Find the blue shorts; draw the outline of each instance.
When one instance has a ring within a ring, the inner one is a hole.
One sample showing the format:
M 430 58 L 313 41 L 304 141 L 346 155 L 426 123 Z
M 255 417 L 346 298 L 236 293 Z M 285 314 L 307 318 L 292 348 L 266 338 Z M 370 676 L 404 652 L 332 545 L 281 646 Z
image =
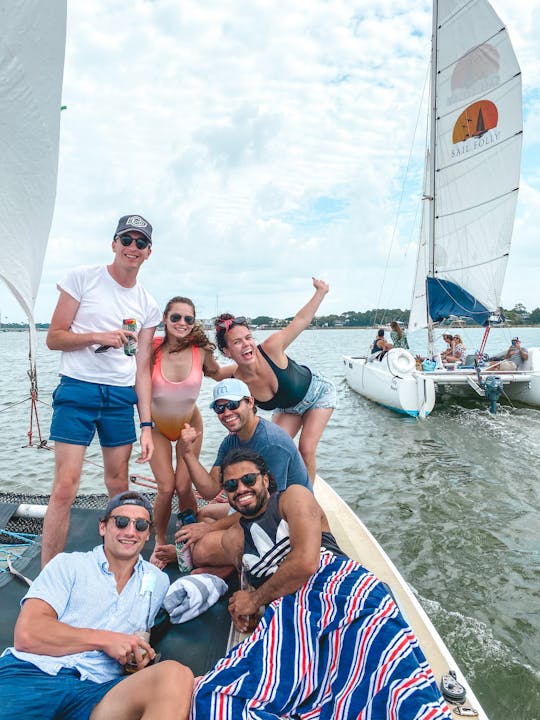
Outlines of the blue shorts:
M 62 376 L 59 384 L 53 393 L 53 414 L 50 431 L 50 439 L 64 443 L 89 446 L 97 430 L 101 447 L 114 447 L 133 444 L 136 439 L 134 416 L 134 406 L 137 402 L 137 395 L 133 387 L 124 387 L 93 383 Z
M 277 408 L 273 411 L 273 415 L 280 413 L 284 413 L 302 415 L 308 411 L 314 409 L 333 409 L 337 407 L 337 394 L 335 385 L 322 374 L 316 371 L 312 372 L 312 379 L 305 396 L 301 401 L 294 406 L 287 408 Z
M 10 654 L 0 657 L 0 719 L 4 720 L 20 718 L 26 720 L 54 720 L 59 717 L 65 720 L 88 720 L 94 708 L 113 687 L 124 678 L 121 676 L 105 683 L 98 683 L 88 680 L 81 681 L 78 670 L 65 668 L 61 669 L 57 675 L 50 675 L 42 671 L 31 663 L 21 660 Z

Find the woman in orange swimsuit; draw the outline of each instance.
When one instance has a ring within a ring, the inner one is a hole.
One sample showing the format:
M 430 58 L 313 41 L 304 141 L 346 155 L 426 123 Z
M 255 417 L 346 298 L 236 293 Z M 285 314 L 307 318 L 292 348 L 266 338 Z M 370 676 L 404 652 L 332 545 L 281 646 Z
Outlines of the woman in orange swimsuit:
M 231 371 L 220 367 L 213 355 L 215 348 L 200 325 L 195 320 L 195 306 L 189 298 L 176 296 L 167 303 L 163 316 L 164 336 L 154 340 L 152 380 L 152 410 L 154 451 L 150 464 L 157 483 L 157 494 L 154 507 L 154 517 L 156 542 L 151 561 L 159 567 L 165 567 L 165 561 L 159 558 L 159 547 L 166 544 L 166 530 L 170 518 L 172 498 L 175 491 L 178 495 L 180 508 L 198 510 L 188 471 L 177 443 L 185 422 L 200 431 L 196 451 L 198 455 L 202 444 L 202 418 L 196 404 L 201 386 L 203 374 L 219 380 L 229 376 Z M 173 466 L 173 445 L 177 463 Z

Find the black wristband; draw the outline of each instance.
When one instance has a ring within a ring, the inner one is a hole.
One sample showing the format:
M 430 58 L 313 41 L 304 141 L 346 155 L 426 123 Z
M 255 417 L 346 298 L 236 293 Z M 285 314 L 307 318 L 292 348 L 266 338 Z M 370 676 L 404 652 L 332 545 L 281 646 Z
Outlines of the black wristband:
M 140 429 L 142 429 L 145 427 L 155 428 L 154 427 L 154 423 L 151 421 L 147 422 L 141 422 L 140 425 Z

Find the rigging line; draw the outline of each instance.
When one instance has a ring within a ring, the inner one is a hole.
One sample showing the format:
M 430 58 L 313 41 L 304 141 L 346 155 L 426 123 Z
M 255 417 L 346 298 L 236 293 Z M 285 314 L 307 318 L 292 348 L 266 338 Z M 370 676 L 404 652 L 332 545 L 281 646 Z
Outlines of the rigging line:
M 454 66 L 464 58 L 474 53 L 485 44 L 489 43 L 502 33 L 508 34 L 506 26 L 503 23 L 493 34 L 479 42 L 460 57 L 444 66 L 438 68 L 440 73 L 445 71 Z M 452 16 L 448 16 L 445 22 L 440 24 L 439 28 L 441 28 L 454 20 L 455 15 L 467 8 L 465 4 Z M 471 4 L 477 0 L 472 0 L 467 4 Z
M 402 205 L 405 192 L 405 188 L 410 168 L 413 154 L 414 143 L 418 129 L 423 105 L 423 100 L 425 96 L 427 82 L 429 77 L 429 65 L 426 72 L 416 119 L 411 143 L 404 177 L 402 185 L 392 233 L 390 246 L 388 251 L 378 298 L 377 301 L 377 308 L 379 308 L 381 303 L 381 299 L 391 254 L 397 232 L 397 228 Z
M 496 257 L 488 259 L 484 261 L 475 263 L 468 265 L 462 265 L 455 267 L 450 267 L 440 268 L 436 271 L 438 275 L 440 274 L 462 270 L 467 270 L 480 267 L 486 265 L 493 263 L 508 257 L 510 253 L 506 252 Z M 441 278 L 437 277 L 436 280 L 441 280 Z
M 436 216 L 437 221 L 438 220 L 450 217 L 471 211 L 479 208 L 485 206 L 487 206 L 499 200 L 503 200 L 514 193 L 517 193 L 519 189 L 518 187 L 508 191 L 497 196 L 471 206 L 465 208 L 461 208 L 457 210 Z
M 516 78 L 520 78 L 522 74 L 521 71 L 519 71 L 510 76 L 503 82 L 496 84 L 491 87 L 475 94 L 460 98 L 460 104 L 470 106 L 486 97 L 487 92 L 499 91 L 507 85 L 513 82 Z M 450 117 L 455 115 L 455 111 L 448 110 L 447 112 L 441 112 L 437 117 L 437 121 Z M 500 102 L 500 97 L 504 97 L 510 91 L 514 89 L 512 86 L 506 93 L 498 95 Z

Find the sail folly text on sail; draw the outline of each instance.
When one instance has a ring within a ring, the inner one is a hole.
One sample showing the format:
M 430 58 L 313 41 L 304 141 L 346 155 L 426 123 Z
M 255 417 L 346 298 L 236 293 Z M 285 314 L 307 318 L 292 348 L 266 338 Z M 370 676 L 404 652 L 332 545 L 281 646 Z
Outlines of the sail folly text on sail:
M 456 158 L 470 152 L 474 152 L 489 145 L 499 142 L 501 138 L 501 131 L 490 131 L 479 137 L 468 138 L 468 139 L 460 143 L 451 150 L 451 158 Z

